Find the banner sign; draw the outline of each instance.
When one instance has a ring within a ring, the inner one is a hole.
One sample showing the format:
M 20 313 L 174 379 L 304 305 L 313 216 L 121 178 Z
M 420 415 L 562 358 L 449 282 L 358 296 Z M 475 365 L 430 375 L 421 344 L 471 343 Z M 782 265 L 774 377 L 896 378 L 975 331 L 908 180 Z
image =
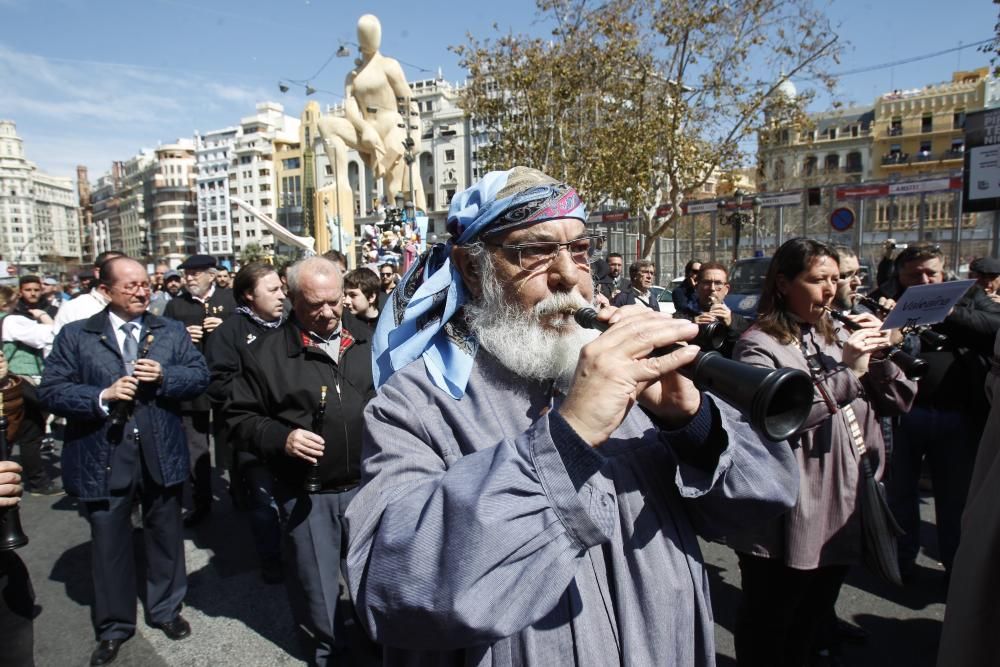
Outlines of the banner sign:
M 601 223 L 626 222 L 629 216 L 627 210 L 621 210 L 617 211 L 613 211 L 604 213 L 601 216 Z
M 897 329 L 906 326 L 928 325 L 943 321 L 955 305 L 976 281 L 972 280 L 960 280 L 933 284 L 919 285 L 907 288 L 883 323 L 881 330 Z
M 964 178 L 966 186 L 963 191 L 963 213 L 1000 210 L 1000 109 L 993 109 L 966 114 Z
M 908 182 L 902 182 L 879 184 L 843 186 L 836 188 L 836 198 L 840 200 L 852 198 L 865 198 L 909 195 L 962 189 L 963 179 L 960 177 L 952 177 Z

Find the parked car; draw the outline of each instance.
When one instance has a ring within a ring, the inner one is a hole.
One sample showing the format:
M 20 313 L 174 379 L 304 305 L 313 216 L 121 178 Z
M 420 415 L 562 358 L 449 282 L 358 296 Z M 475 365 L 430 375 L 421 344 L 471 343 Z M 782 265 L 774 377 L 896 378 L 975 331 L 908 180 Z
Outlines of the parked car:
M 764 282 L 772 257 L 758 257 L 738 260 L 731 267 L 729 276 L 730 290 L 724 301 L 731 311 L 751 320 L 756 319 L 757 311 Z
M 672 288 L 665 288 L 658 286 L 651 287 L 652 292 L 657 295 L 660 312 L 671 314 L 675 314 L 676 308 L 672 300 Z

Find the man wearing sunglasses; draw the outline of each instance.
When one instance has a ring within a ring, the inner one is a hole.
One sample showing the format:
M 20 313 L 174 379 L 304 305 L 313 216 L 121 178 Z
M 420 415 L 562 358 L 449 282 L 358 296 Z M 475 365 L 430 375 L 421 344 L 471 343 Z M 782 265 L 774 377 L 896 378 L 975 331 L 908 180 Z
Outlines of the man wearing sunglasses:
M 362 488 L 346 511 L 351 529 L 347 565 L 356 610 L 375 640 L 384 644 L 386 664 L 572 664 L 585 655 L 587 664 L 706 665 L 714 662 L 712 607 L 695 535 L 699 529 L 718 534 L 779 513 L 795 502 L 798 481 L 788 446 L 762 442 L 731 408 L 700 392 L 674 370 L 694 359 L 695 346 L 653 359 L 652 349 L 695 337 L 698 327 L 639 305 L 603 309 L 598 319 L 611 325 L 603 334 L 578 326 L 573 313 L 595 298 L 589 258 L 596 237 L 586 232 L 587 212 L 574 189 L 536 170 L 518 167 L 486 175 L 481 182 L 453 198 L 447 221 L 451 239 L 420 258 L 390 302 L 391 316 L 381 317 L 373 351 L 377 395 L 367 406 Z

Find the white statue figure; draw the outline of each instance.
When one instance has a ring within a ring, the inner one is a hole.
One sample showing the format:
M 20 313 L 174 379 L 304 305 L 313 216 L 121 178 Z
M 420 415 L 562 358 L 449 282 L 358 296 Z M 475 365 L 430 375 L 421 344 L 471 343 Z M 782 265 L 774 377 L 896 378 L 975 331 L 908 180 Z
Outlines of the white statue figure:
M 411 195 L 410 179 L 412 178 L 414 203 L 418 209 L 427 210 L 416 158 L 410 166 L 406 161 L 407 122 L 411 125 L 409 134 L 414 144 L 410 150 L 414 158 L 420 153 L 420 131 L 415 104 L 411 100 L 412 93 L 398 61 L 380 54 L 381 29 L 380 22 L 374 15 L 366 14 L 358 20 L 357 33 L 361 56 L 356 66 L 347 76 L 345 86 L 345 113 L 343 117 L 327 115 L 317 121 L 326 154 L 333 168 L 342 226 L 353 230 L 353 197 L 347 178 L 347 152 L 350 147 L 357 150 L 376 179 L 382 178 L 385 196 L 390 200 L 400 191 L 408 201 Z M 409 110 L 409 118 L 404 118 L 399 109 Z

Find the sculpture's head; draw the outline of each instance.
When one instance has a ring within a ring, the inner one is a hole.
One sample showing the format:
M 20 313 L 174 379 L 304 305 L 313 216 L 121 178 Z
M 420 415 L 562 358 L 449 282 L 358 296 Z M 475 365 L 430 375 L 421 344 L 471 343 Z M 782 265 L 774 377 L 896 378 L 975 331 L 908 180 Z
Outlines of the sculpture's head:
M 381 26 L 377 17 L 371 14 L 366 14 L 359 18 L 357 26 L 357 33 L 360 50 L 363 55 L 370 56 L 377 52 L 379 48 L 381 39 Z

